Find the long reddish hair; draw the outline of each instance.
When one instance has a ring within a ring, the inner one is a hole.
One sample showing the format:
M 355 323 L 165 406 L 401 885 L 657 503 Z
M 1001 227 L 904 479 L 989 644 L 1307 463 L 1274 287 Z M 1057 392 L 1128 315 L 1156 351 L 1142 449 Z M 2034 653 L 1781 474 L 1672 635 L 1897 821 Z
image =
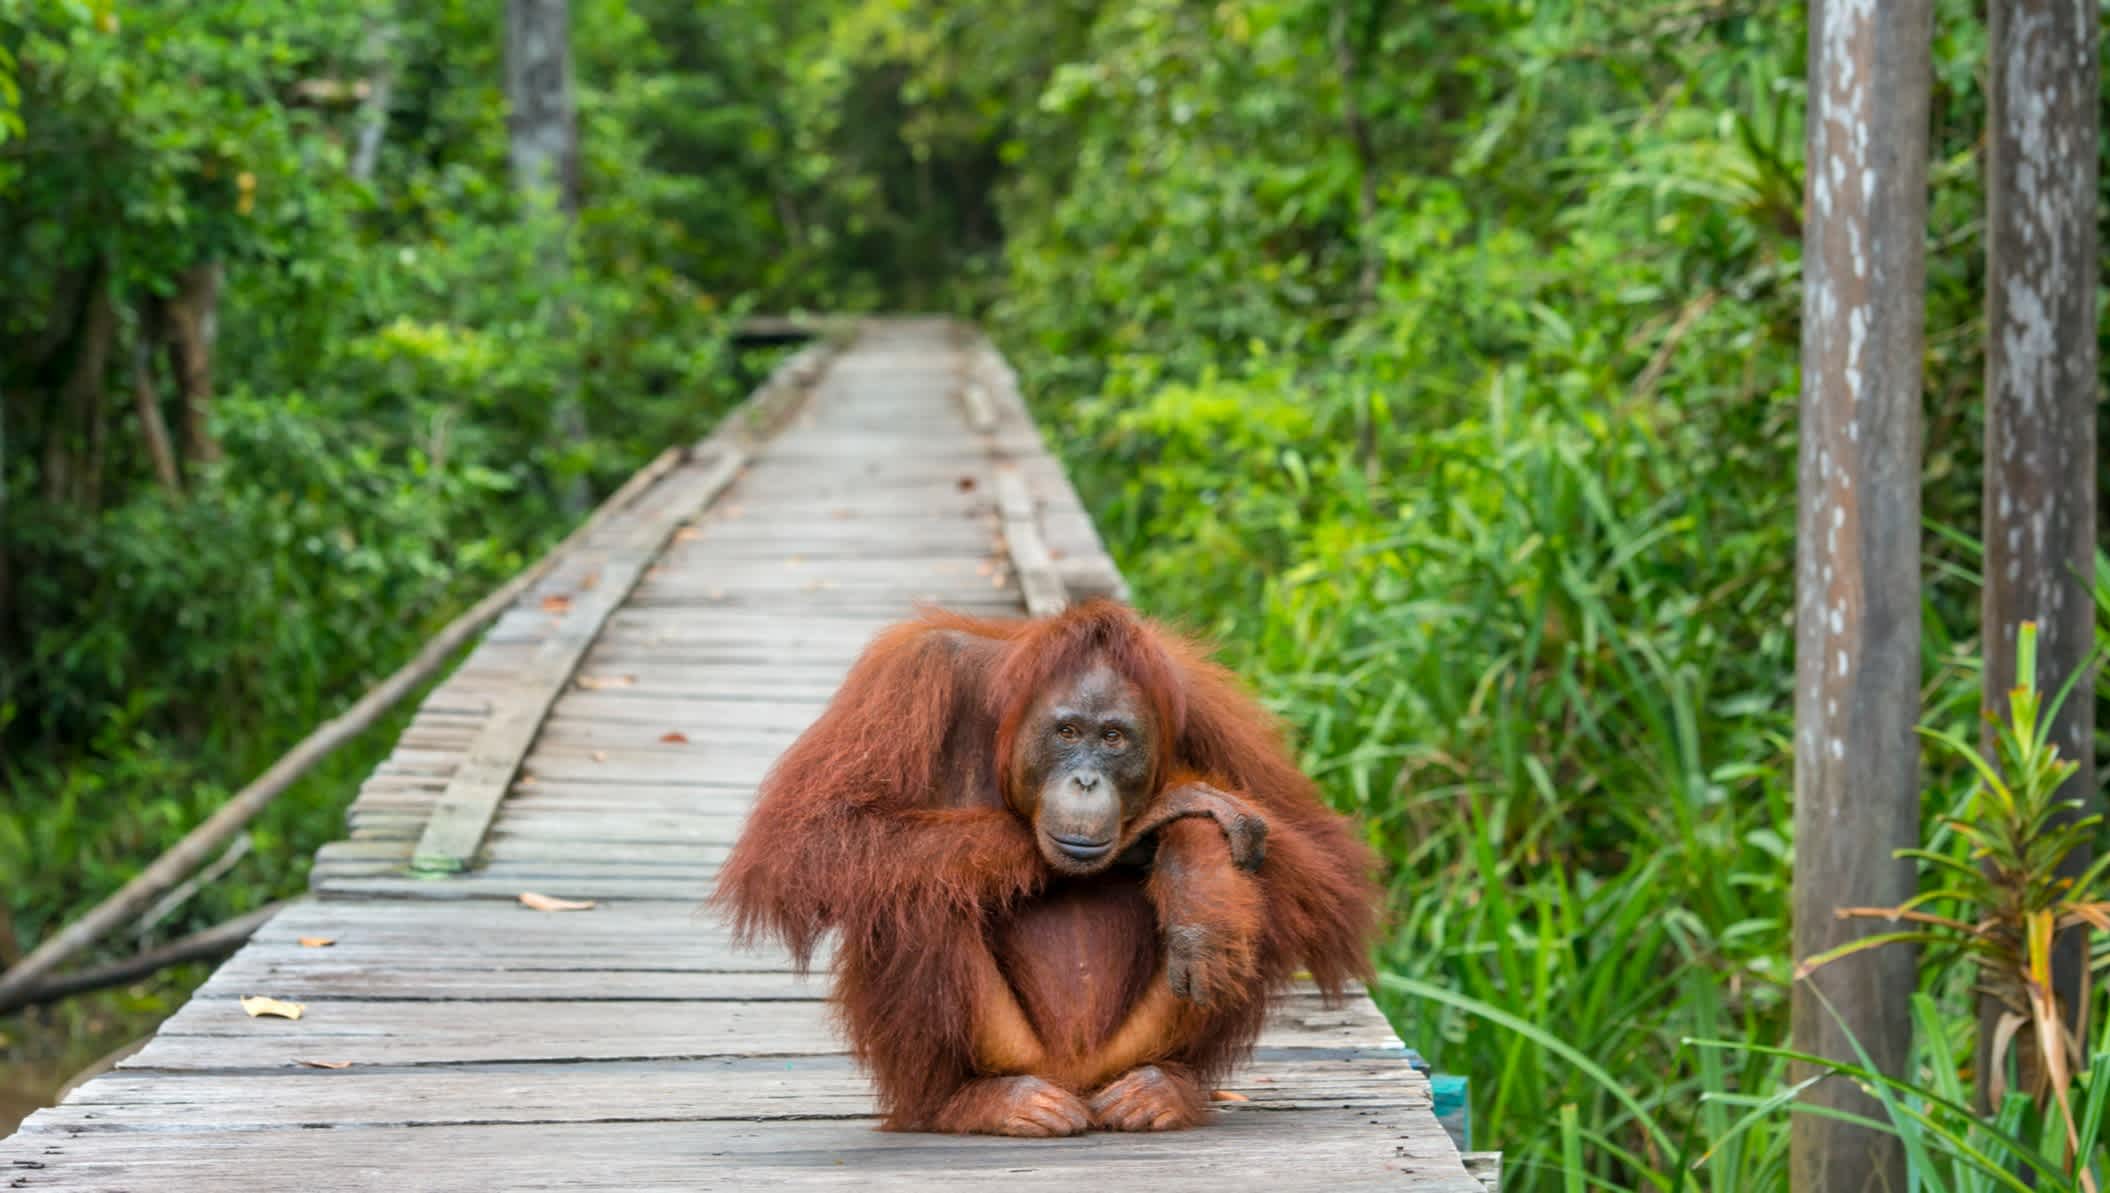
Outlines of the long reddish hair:
M 1096 665 L 1104 665 L 1136 688 L 1149 707 L 1156 726 L 1148 788 L 1155 792 L 1163 783 L 1186 722 L 1186 698 L 1178 668 L 1158 640 L 1129 609 L 1108 599 L 1085 602 L 1056 617 L 1023 623 L 997 669 L 990 692 L 997 729 L 995 756 L 999 763 L 1003 796 L 1009 804 L 1022 778 L 1015 746 L 1025 717 L 1040 694 Z

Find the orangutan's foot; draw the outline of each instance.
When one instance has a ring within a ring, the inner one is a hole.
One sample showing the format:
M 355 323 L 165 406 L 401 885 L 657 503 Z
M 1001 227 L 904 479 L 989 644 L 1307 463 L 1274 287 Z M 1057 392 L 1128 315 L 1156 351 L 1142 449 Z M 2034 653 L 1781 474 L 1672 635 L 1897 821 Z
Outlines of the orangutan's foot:
M 1094 1094 L 1089 1103 L 1093 1126 L 1101 1129 L 1133 1132 L 1179 1130 L 1201 1125 L 1208 1119 L 1208 1099 L 1194 1078 L 1183 1066 L 1151 1064 L 1132 1069 Z
M 1042 1078 L 1022 1075 L 978 1079 L 961 1088 L 935 1117 L 935 1129 L 951 1133 L 980 1133 L 1024 1137 L 1055 1137 L 1082 1134 L 1091 1124 L 1091 1116 L 1083 1101 L 1076 1095 Z

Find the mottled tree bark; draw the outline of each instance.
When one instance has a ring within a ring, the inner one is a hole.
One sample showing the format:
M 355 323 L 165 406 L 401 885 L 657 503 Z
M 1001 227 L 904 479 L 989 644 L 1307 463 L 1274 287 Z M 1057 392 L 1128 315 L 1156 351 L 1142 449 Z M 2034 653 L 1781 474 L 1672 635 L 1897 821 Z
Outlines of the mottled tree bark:
M 69 406 L 78 411 L 87 444 L 73 498 L 77 505 L 92 511 L 100 505 L 107 419 L 107 389 L 110 358 L 116 331 L 116 315 L 105 278 L 99 280 L 89 297 L 85 339 L 75 373 L 69 383 Z
M 525 193 L 554 189 L 559 209 L 569 217 L 577 212 L 579 197 L 577 139 L 570 51 L 568 0 L 509 0 L 506 7 L 505 88 L 509 106 L 510 159 L 516 187 Z
M 385 138 L 396 79 L 398 27 L 393 4 L 379 4 L 368 19 L 363 48 L 372 72 L 371 89 L 361 103 L 357 116 L 353 151 L 349 167 L 351 176 L 361 183 L 371 182 L 378 163 L 378 156 Z
M 98 487 L 88 471 L 95 461 L 95 438 L 103 415 L 110 351 L 115 329 L 114 310 L 107 293 L 107 275 L 99 268 L 85 297 L 86 308 L 68 377 L 57 395 L 52 418 L 46 429 L 43 478 L 45 498 L 52 503 L 87 504 L 91 490 Z
M 1985 548 L 1981 630 L 1985 661 L 1985 710 L 2004 720 L 2015 681 L 2017 628 L 2026 619 L 2039 624 L 2037 683 L 2052 693 L 2085 664 L 2093 643 L 2092 581 L 2096 531 L 2097 262 L 2096 206 L 2098 114 L 2097 7 L 2072 0 L 1990 0 L 1987 348 L 1983 532 Z M 2096 801 L 2092 730 L 2095 703 L 2092 677 L 2083 675 L 2059 711 L 2050 740 L 2080 768 L 2061 794 Z M 2071 1020 L 2080 1013 L 2084 937 L 2075 930 L 2059 939 L 2053 981 Z M 1991 1029 L 2002 1009 L 1990 998 L 1981 1005 L 1980 1073 L 1992 1072 Z M 2024 1059 L 2037 1052 L 2031 1029 L 2022 1029 L 2015 1046 Z M 2076 874 L 2088 861 L 2086 854 L 2068 859 L 2067 872 Z
M 131 380 L 135 413 L 155 476 L 163 488 L 173 493 L 181 490 L 180 472 L 173 445 L 152 374 L 153 346 L 159 331 L 160 317 L 153 301 L 141 303 L 131 356 Z
M 579 206 L 578 150 L 569 43 L 569 0 L 508 0 L 506 11 L 505 67 L 509 115 L 510 157 L 516 187 L 534 203 L 553 201 L 561 220 L 543 247 L 547 319 L 555 338 L 567 334 L 571 264 L 571 227 Z M 577 375 L 556 377 L 553 422 L 558 433 L 569 441 L 583 441 L 588 435 Z M 589 499 L 583 478 L 575 478 L 561 493 L 565 506 L 573 512 L 585 510 Z
M 1802 959 L 1880 928 L 1834 915 L 1841 906 L 1897 904 L 1914 893 L 1914 869 L 1893 852 L 1918 843 L 1919 521 L 1924 280 L 1931 26 L 1930 0 L 1817 0 L 1811 5 L 1798 530 L 1793 944 Z M 1796 984 L 1792 1009 L 1794 1046 L 1812 1054 L 1852 1061 L 1856 1040 L 1880 1068 L 1899 1073 L 1909 1049 L 1908 1000 L 1915 987 L 1915 955 L 1893 946 L 1839 960 Z M 1904 1156 L 1894 1136 L 1811 1114 L 1792 1122 L 1791 1165 L 1794 1188 L 1803 1193 L 1852 1193 L 1904 1188 Z M 1810 1101 L 1880 1118 L 1880 1105 L 1836 1078 L 1805 1094 Z
M 180 278 L 177 293 L 167 303 L 169 349 L 182 401 L 183 451 L 194 469 L 219 459 L 219 447 L 210 430 L 209 413 L 212 396 L 212 354 L 217 332 L 217 310 L 222 274 L 220 264 L 208 261 L 189 268 Z
M 14 595 L 11 553 L 12 536 L 10 487 L 7 483 L 9 455 L 8 422 L 9 394 L 0 388 L 0 698 L 9 694 L 14 681 L 11 660 L 14 656 Z M 13 947 L 12 924 L 4 919 L 7 913 L 0 908 L 0 947 Z

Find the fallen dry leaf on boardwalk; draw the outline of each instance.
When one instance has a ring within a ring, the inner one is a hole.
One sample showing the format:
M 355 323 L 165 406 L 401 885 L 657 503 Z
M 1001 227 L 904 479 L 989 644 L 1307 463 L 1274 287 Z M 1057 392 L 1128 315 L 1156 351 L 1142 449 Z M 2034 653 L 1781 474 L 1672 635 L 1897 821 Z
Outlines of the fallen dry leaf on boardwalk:
M 571 597 L 564 595 L 553 595 L 542 598 L 541 607 L 544 612 L 553 613 L 562 613 L 568 611 L 571 606 Z
M 304 1004 L 262 996 L 244 996 L 239 1000 L 243 1009 L 251 1018 L 268 1016 L 296 1020 L 301 1018 L 305 1009 Z
M 664 734 L 659 738 L 660 742 L 668 744 L 687 744 L 689 740 L 686 735 L 678 731 L 671 731 Z
M 582 675 L 576 679 L 577 686 L 589 690 L 602 690 L 635 686 L 637 679 L 635 675 L 626 674 L 606 676 Z
M 298 944 L 305 948 L 324 948 L 333 946 L 336 942 L 334 938 L 319 936 L 303 936 L 298 938 Z
M 582 901 L 561 899 L 534 892 L 523 892 L 518 897 L 519 902 L 530 909 L 546 912 L 582 911 L 593 908 L 596 904 L 591 900 Z
M 302 1066 L 311 1068 L 333 1070 L 341 1070 L 349 1068 L 353 1062 L 347 1061 L 335 1061 L 304 1059 L 299 1059 L 295 1062 Z

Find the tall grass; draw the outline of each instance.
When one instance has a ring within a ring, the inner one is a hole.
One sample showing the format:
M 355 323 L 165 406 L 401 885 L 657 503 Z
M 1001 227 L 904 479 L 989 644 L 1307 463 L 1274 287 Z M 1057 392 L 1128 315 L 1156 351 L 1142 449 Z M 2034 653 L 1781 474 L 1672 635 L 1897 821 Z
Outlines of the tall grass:
M 1377 482 L 1347 446 L 1316 456 L 1312 444 L 1350 444 L 1325 378 L 1257 368 L 1249 378 L 1151 386 L 1072 405 L 1072 462 L 1146 608 L 1210 634 L 1298 733 L 1306 764 L 1339 806 L 1357 813 L 1390 865 L 1392 914 L 1378 996 L 1405 1038 L 1440 1065 L 1472 1075 L 1477 1142 L 1504 1150 L 1516 1189 L 1754 1189 L 1785 1187 L 1791 1057 L 1786 1053 L 1791 859 L 1791 457 L 1785 435 L 1768 449 L 1780 480 L 1769 489 L 1577 400 L 1544 397 L 1520 412 L 1492 377 L 1481 409 L 1432 430 L 1398 429 L 1386 459 L 1412 465 Z M 1973 1011 L 1966 970 L 1929 969 L 1911 1083 L 1893 1092 L 1897 1128 L 1925 1141 L 1915 1177 L 1927 1189 L 2006 1188 L 1999 1135 L 2043 1134 L 2038 1115 L 2009 1107 L 1994 1121 L 1974 1120 L 1964 1066 Z M 1950 742 L 1975 733 L 1978 691 L 1968 635 L 1969 543 L 1938 535 L 1927 645 L 1927 722 Z M 1967 807 L 1974 776 L 1958 755 L 1928 757 L 1930 850 L 1961 858 L 1969 842 L 1938 819 Z M 2083 1113 L 2101 1113 L 2095 1070 L 2081 1079 Z
M 1780 1188 L 1786 1177 L 1787 1001 L 1793 970 L 1789 934 L 1801 39 L 1792 24 L 1740 20 L 1630 62 L 1572 5 L 1435 6 L 1416 35 L 1440 49 L 1475 39 L 1456 89 L 1491 88 L 1434 136 L 1394 145 L 1364 237 L 1384 258 L 1371 300 L 1347 305 L 1342 234 L 1307 169 L 1328 133 L 1243 96 L 1285 82 L 1312 59 L 1242 54 L 1198 9 L 1166 5 L 1107 34 L 1091 73 L 1049 90 L 1038 145 L 1075 146 L 1075 177 L 1018 189 L 1007 210 L 1009 286 L 993 317 L 1143 607 L 1209 635 L 1291 725 L 1331 799 L 1359 815 L 1390 867 L 1392 913 L 1379 998 L 1408 1042 L 1473 1080 L 1475 1141 L 1503 1149 L 1512 1188 Z M 1975 417 L 1964 380 L 1979 375 L 1972 147 L 1978 31 L 1968 7 L 1944 1 L 1938 178 L 1931 210 L 1947 251 L 1931 258 L 1929 511 L 1948 525 L 1973 518 Z M 1969 736 L 1975 727 L 1975 582 L 1964 543 L 1930 534 L 1923 701 L 1930 724 Z M 1941 760 L 1928 768 L 1930 808 L 1950 809 L 1969 779 Z M 1666 13 L 1644 4 L 1632 13 L 1643 30 Z
M 1783 1037 L 1787 980 L 1789 560 L 1762 527 L 1783 510 L 1718 499 L 1707 487 L 1713 462 L 1680 456 L 1640 428 L 1603 421 L 1579 400 L 1516 410 L 1496 378 L 1480 411 L 1427 433 L 1402 432 L 1389 455 L 1420 469 L 1373 485 L 1356 459 L 1302 455 L 1330 436 L 1264 374 L 1248 381 L 1163 388 L 1146 402 L 1083 406 L 1084 450 L 1072 457 L 1144 606 L 1211 634 L 1298 732 L 1306 764 L 1340 806 L 1357 813 L 1390 864 L 1393 911 L 1380 998 L 1405 1037 L 1439 1064 L 1472 1074 L 1478 1138 L 1505 1151 L 1518 1188 L 1560 1188 L 1577 1153 L 1581 1180 L 1675 1188 L 1668 1175 L 1723 1140 L 1695 1173 L 1710 1189 L 1759 1189 L 1782 1172 L 1785 1133 L 1772 1124 L 1729 1135 L 1739 1112 L 1703 1092 L 1775 1089 L 1786 1069 L 1776 1057 L 1686 1046 L 1689 1037 L 1772 1043 Z M 1242 490 L 1216 486 L 1225 456 L 1262 459 Z

